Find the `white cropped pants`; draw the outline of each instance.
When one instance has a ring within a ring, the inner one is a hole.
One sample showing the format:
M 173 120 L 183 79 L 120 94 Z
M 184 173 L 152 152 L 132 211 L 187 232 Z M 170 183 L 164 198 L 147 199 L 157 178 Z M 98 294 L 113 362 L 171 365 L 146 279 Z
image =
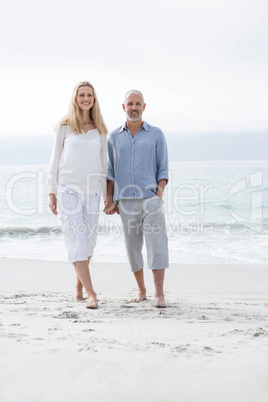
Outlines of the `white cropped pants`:
M 62 228 L 68 260 L 72 264 L 78 261 L 87 261 L 88 257 L 92 257 L 93 255 L 96 244 L 97 236 L 97 229 L 99 214 L 100 196 L 101 192 L 99 191 L 93 194 L 80 194 L 70 189 L 62 183 L 58 185 L 57 199 L 59 212 L 62 220 Z

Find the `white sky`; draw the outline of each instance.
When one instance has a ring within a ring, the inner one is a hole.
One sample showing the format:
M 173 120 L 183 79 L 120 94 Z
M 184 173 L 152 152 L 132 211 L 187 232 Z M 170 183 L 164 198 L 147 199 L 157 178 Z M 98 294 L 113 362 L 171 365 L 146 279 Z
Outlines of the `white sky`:
M 0 21 L 0 50 L 1 66 L 0 89 L 0 136 L 51 134 L 57 121 L 66 113 L 74 84 L 82 80 L 90 80 L 95 87 L 106 123 L 110 130 L 122 124 L 125 118 L 121 106 L 124 94 L 128 89 L 137 88 L 143 92 L 147 103 L 144 119 L 152 124 L 160 126 L 165 132 L 202 132 L 206 131 L 233 132 L 247 130 L 268 130 L 268 0 L 138 0 L 134 1 L 118 0 L 45 0 L 41 2 L 35 0 L 9 1 L 2 7 Z

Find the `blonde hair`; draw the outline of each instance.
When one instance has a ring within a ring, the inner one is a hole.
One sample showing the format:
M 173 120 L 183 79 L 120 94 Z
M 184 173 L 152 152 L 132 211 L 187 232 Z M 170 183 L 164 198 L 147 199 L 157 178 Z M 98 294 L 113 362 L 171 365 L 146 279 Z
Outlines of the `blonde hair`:
M 71 132 L 78 134 L 82 132 L 82 126 L 81 111 L 77 103 L 77 99 L 78 88 L 86 86 L 92 88 L 93 92 L 94 99 L 94 103 L 92 107 L 89 111 L 89 116 L 98 130 L 100 134 L 108 134 L 108 130 L 105 124 L 101 113 L 99 104 L 95 90 L 92 84 L 87 81 L 82 81 L 77 84 L 74 88 L 68 112 L 66 116 L 60 120 L 56 127 L 56 131 L 60 127 L 64 125 L 68 125 Z

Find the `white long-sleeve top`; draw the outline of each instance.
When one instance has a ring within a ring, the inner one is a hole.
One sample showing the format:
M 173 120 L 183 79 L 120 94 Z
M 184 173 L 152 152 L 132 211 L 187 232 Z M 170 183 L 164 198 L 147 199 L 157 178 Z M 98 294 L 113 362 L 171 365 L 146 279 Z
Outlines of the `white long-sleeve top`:
M 106 172 L 107 150 L 107 135 L 104 134 L 100 135 L 98 129 L 90 130 L 86 133 L 75 134 L 71 132 L 68 125 L 64 125 L 58 129 L 54 143 L 52 154 L 49 166 L 47 179 L 47 187 L 48 193 L 57 194 L 57 186 L 59 182 L 63 183 L 69 188 L 79 193 L 91 194 L 101 190 L 104 201 L 106 198 Z

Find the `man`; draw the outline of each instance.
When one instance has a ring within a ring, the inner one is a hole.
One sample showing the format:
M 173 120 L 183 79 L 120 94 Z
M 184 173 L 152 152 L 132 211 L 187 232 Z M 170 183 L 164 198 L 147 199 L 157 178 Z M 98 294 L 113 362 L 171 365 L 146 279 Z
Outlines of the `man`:
M 164 190 L 168 180 L 168 161 L 166 141 L 163 132 L 158 128 L 150 125 L 141 119 L 146 106 L 142 93 L 136 90 L 131 90 L 126 93 L 123 109 L 126 114 L 126 123 L 111 133 L 108 140 L 107 191 L 107 198 L 105 204 L 104 212 L 108 214 L 119 213 L 122 221 L 124 237 L 128 258 L 138 286 L 138 294 L 133 301 L 138 302 L 146 300 L 146 289 L 144 281 L 142 249 L 144 236 L 145 238 L 147 253 L 148 267 L 152 270 L 155 287 L 154 306 L 161 308 L 166 307 L 163 289 L 165 269 L 169 267 L 168 254 L 168 248 L 165 221 L 162 201 Z

